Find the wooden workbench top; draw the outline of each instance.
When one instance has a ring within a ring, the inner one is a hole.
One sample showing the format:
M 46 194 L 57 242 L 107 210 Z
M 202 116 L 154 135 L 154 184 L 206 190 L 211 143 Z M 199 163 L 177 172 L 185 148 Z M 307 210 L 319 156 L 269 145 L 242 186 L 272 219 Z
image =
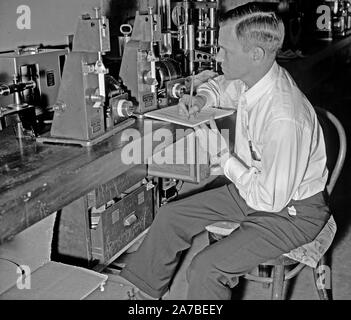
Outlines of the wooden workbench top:
M 123 141 L 121 132 L 89 148 L 74 146 L 67 146 L 38 143 L 34 141 L 19 140 L 12 136 L 1 133 L 0 169 L 0 243 L 89 192 L 98 186 L 109 181 L 130 169 L 144 171 L 146 176 L 146 164 L 126 164 L 121 158 L 123 147 L 127 145 L 130 141 Z M 144 124 L 152 121 L 139 119 L 127 129 L 134 130 L 134 141 L 141 140 L 141 146 L 150 134 L 144 136 Z M 166 128 L 172 131 L 179 127 L 157 121 L 153 121 L 152 131 L 162 128 Z

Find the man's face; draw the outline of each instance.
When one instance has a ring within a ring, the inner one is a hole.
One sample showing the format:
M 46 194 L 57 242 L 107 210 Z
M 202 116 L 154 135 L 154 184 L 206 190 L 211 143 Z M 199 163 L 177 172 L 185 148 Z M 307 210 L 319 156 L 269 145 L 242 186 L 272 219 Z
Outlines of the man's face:
M 220 27 L 219 34 L 219 45 L 220 49 L 216 57 L 217 62 L 221 63 L 222 70 L 224 77 L 228 80 L 235 80 L 240 79 L 244 81 L 244 82 L 253 66 L 252 61 L 248 52 L 244 52 L 242 45 L 237 38 L 235 33 L 233 24 L 228 24 Z

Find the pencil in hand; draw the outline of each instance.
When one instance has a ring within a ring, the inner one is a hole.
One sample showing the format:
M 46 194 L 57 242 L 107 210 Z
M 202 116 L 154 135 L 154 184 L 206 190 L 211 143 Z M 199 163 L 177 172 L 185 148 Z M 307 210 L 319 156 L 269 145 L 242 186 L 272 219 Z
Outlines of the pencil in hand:
M 188 108 L 188 121 L 190 118 L 190 109 L 192 109 L 193 94 L 194 86 L 194 77 L 195 73 L 194 70 L 191 76 L 191 81 L 190 94 L 190 98 Z

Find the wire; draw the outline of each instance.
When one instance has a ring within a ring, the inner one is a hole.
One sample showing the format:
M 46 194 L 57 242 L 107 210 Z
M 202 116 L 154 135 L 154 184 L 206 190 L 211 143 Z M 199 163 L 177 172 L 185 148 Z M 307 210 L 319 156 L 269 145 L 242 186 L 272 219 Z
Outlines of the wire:
M 5 260 L 16 265 L 19 269 L 20 268 L 22 276 L 23 275 L 25 275 L 25 270 L 17 263 L 9 259 L 0 257 L 1 260 Z

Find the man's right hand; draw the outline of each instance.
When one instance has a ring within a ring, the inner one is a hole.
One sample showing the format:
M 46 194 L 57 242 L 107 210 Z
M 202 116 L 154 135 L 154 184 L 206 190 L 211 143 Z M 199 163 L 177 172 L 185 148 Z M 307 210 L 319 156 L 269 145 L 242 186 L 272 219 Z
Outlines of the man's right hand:
M 210 70 L 205 70 L 193 76 L 194 78 L 194 89 L 196 89 L 202 84 L 206 82 L 210 79 L 212 79 L 219 75 L 215 72 Z M 188 89 L 190 89 L 191 85 L 192 76 L 186 77 L 185 84 Z
M 196 116 L 199 113 L 206 103 L 206 98 L 202 96 L 193 96 L 192 98 L 191 107 L 190 104 L 190 95 L 186 94 L 179 100 L 178 106 L 179 114 L 183 115 L 188 118 L 192 116 Z

